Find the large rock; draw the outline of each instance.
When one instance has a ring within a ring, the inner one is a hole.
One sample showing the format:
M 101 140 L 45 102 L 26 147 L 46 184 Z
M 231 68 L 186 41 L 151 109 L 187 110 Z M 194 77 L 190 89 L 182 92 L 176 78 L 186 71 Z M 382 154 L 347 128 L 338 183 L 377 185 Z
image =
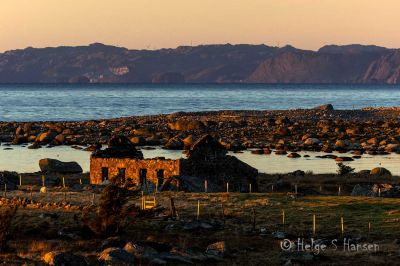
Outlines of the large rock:
M 170 139 L 169 139 L 167 143 L 164 146 L 164 148 L 168 149 L 179 150 L 183 149 L 184 145 L 184 144 L 178 137 L 174 137 Z
M 49 252 L 44 255 L 42 259 L 47 265 L 58 266 L 84 266 L 88 265 L 84 257 L 77 255 L 72 254 L 74 253 L 68 252 L 58 252 L 52 251 L 54 252 Z
M 359 196 L 376 197 L 380 195 L 380 196 L 385 197 L 399 197 L 399 193 L 397 187 L 394 188 L 391 184 L 382 184 L 366 185 L 362 185 L 358 184 L 356 185 L 355 185 L 352 191 L 351 196 Z
M 222 257 L 224 257 L 228 255 L 229 251 L 225 242 L 226 241 L 221 241 L 209 245 L 206 250 L 206 254 Z
M 103 261 L 108 264 L 124 264 L 133 265 L 134 261 L 134 255 L 128 252 L 123 249 L 115 247 L 111 247 L 104 250 L 98 255 L 98 260 Z
M 309 145 L 315 145 L 320 143 L 319 139 L 315 138 L 309 138 L 305 140 L 304 144 Z
M 177 121 L 172 123 L 169 123 L 168 126 L 171 130 L 182 131 L 195 130 L 204 128 L 204 123 L 200 121 L 196 120 L 187 120 L 181 119 Z
M 47 173 L 59 173 L 63 174 L 70 173 L 82 173 L 82 169 L 80 165 L 76 162 L 63 162 L 55 159 L 51 159 L 47 158 L 45 159 L 41 159 L 39 162 L 39 166 L 42 172 Z
M 381 177 L 391 177 L 392 175 L 390 171 L 385 168 L 381 167 L 377 167 L 375 168 L 370 171 L 370 175 Z
M 331 104 L 327 104 L 319 106 L 318 106 L 313 109 L 319 110 L 326 111 L 333 111 L 334 109 L 333 105 Z

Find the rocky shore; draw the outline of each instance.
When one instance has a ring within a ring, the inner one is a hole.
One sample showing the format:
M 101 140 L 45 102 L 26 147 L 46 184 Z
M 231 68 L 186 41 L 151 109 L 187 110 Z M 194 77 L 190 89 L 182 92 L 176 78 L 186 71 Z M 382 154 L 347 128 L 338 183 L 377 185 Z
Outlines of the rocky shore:
M 199 112 L 192 113 L 182 112 L 165 115 L 139 116 L 126 117 L 106 120 L 47 122 L 0 122 L 0 140 L 2 146 L 26 144 L 28 148 L 39 148 L 43 146 L 70 145 L 86 146 L 87 150 L 95 150 L 107 143 L 112 136 L 118 134 L 128 136 L 135 145 L 156 146 L 162 146 L 168 149 L 183 149 L 190 146 L 201 136 L 207 133 L 213 135 L 229 150 L 238 151 L 251 148 L 260 154 L 274 152 L 278 154 L 286 154 L 303 150 L 330 152 L 334 151 L 347 152 L 351 151 L 356 156 L 365 153 L 373 155 L 400 151 L 400 108 L 369 108 L 353 110 L 336 110 L 330 104 L 310 109 L 258 111 L 233 111 Z

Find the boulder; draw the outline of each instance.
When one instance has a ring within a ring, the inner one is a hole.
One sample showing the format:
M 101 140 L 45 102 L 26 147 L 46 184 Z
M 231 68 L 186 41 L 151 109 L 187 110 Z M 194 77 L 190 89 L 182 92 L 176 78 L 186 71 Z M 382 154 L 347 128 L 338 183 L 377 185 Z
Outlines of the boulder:
M 220 241 L 209 245 L 206 250 L 206 254 L 220 257 L 224 257 L 228 255 L 229 251 L 225 242 L 226 241 Z
M 129 265 L 134 263 L 134 255 L 121 248 L 115 247 L 111 247 L 104 250 L 98 254 L 98 260 L 103 261 L 108 264 L 129 264 Z
M 305 140 L 304 144 L 309 145 L 316 145 L 320 143 L 319 139 L 315 138 L 309 138 Z
M 358 184 L 354 186 L 352 191 L 351 196 L 360 196 L 375 197 L 379 196 L 379 190 L 382 197 L 398 197 L 399 193 L 397 193 L 397 189 L 393 189 L 393 186 L 390 184 L 382 184 L 366 185 L 362 185 Z
M 55 136 L 54 139 L 58 144 L 63 144 L 65 140 L 65 136 L 63 134 L 59 134 Z
M 177 121 L 172 123 L 169 123 L 168 126 L 171 130 L 180 131 L 196 130 L 201 129 L 205 127 L 203 122 L 196 120 L 189 120 L 181 119 Z
M 39 162 L 39 166 L 42 172 L 47 173 L 58 173 L 62 174 L 73 173 L 82 173 L 83 171 L 80 165 L 76 162 L 64 162 L 54 159 L 44 158 L 46 159 L 41 159 Z
M 286 157 L 291 158 L 297 158 L 301 157 L 301 155 L 297 153 L 291 153 Z
M 196 141 L 197 140 L 193 135 L 189 135 L 189 136 L 183 139 L 183 141 L 185 149 L 189 149 Z
M 375 168 L 370 171 L 370 175 L 381 177 L 391 177 L 392 175 L 390 171 L 385 168 L 381 167 L 377 167 Z
M 70 252 L 62 252 L 52 251 L 54 252 L 49 252 L 45 254 L 42 258 L 42 259 L 47 265 L 62 266 L 84 266 L 89 265 L 83 256 L 76 255 Z
M 146 142 L 144 137 L 140 136 L 137 136 L 133 137 L 129 140 L 133 143 L 131 144 L 138 145 L 145 145 Z
M 142 244 L 130 242 L 129 242 L 124 246 L 124 250 L 133 255 L 137 258 L 144 259 L 153 259 L 157 256 L 158 252 L 153 248 L 150 246 Z
M 375 193 L 372 191 L 371 186 L 372 185 L 362 185 L 358 184 L 354 186 L 352 192 L 351 191 L 351 196 L 364 196 L 371 197 L 375 196 Z
M 389 144 L 385 147 L 385 151 L 390 152 L 396 152 L 400 151 L 400 145 L 398 144 Z
M 169 139 L 167 143 L 164 146 L 164 148 L 169 149 L 179 150 L 183 149 L 184 145 L 182 141 L 178 138 L 176 137 L 172 137 L 174 138 Z
M 343 156 L 341 157 L 337 157 L 336 156 L 335 161 L 339 162 L 348 161 L 354 161 L 354 159 L 350 157 Z
M 323 104 L 325 105 L 321 105 L 314 108 L 315 110 L 328 111 L 333 111 L 334 109 L 333 105 L 331 104 Z
M 48 143 L 52 141 L 58 134 L 58 132 L 49 130 L 50 131 L 39 134 L 36 139 L 37 142 L 46 143 Z

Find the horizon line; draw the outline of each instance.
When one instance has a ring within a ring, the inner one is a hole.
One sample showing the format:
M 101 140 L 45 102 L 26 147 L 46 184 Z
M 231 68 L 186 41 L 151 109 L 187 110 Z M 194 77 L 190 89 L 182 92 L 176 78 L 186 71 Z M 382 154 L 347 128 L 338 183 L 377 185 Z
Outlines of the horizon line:
M 72 48 L 81 47 L 87 47 L 95 45 L 102 45 L 106 46 L 119 48 L 126 49 L 130 51 L 156 51 L 160 50 L 169 49 L 173 50 L 182 47 L 190 47 L 213 46 L 223 46 L 227 45 L 236 46 L 244 45 L 253 46 L 263 46 L 280 49 L 287 47 L 292 47 L 299 50 L 308 51 L 318 52 L 322 48 L 328 46 L 336 46 L 340 47 L 353 46 L 371 46 L 393 50 L 400 49 L 400 47 L 390 47 L 382 46 L 374 44 L 352 43 L 341 44 L 333 43 L 324 45 L 315 50 L 313 49 L 306 49 L 294 46 L 290 44 L 286 44 L 282 46 L 277 45 L 269 45 L 265 43 L 213 43 L 191 44 L 183 44 L 175 46 L 157 48 L 159 47 L 149 48 L 130 48 L 116 44 L 111 44 L 100 42 L 94 42 L 85 44 L 71 45 L 61 45 L 63 44 L 52 46 L 27 46 L 23 48 L 16 48 L 5 50 L 0 50 L 0 54 L 15 51 L 30 49 L 46 49 L 68 47 Z

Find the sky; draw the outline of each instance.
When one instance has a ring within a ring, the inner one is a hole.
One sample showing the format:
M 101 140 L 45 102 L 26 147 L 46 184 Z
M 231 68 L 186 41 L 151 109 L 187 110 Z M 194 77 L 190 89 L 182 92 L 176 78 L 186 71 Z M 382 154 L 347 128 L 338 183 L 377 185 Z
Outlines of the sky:
M 400 48 L 400 29 L 399 0 L 220 0 L 11 0 L 0 0 L 0 51 L 30 47 L 42 47 L 66 45 L 85 45 L 96 42 L 126 47 L 132 49 L 154 49 L 174 47 L 181 45 L 215 44 L 232 43 L 265 44 L 275 46 L 293 45 L 298 48 L 314 50 L 326 44 L 372 44 L 394 48 Z

